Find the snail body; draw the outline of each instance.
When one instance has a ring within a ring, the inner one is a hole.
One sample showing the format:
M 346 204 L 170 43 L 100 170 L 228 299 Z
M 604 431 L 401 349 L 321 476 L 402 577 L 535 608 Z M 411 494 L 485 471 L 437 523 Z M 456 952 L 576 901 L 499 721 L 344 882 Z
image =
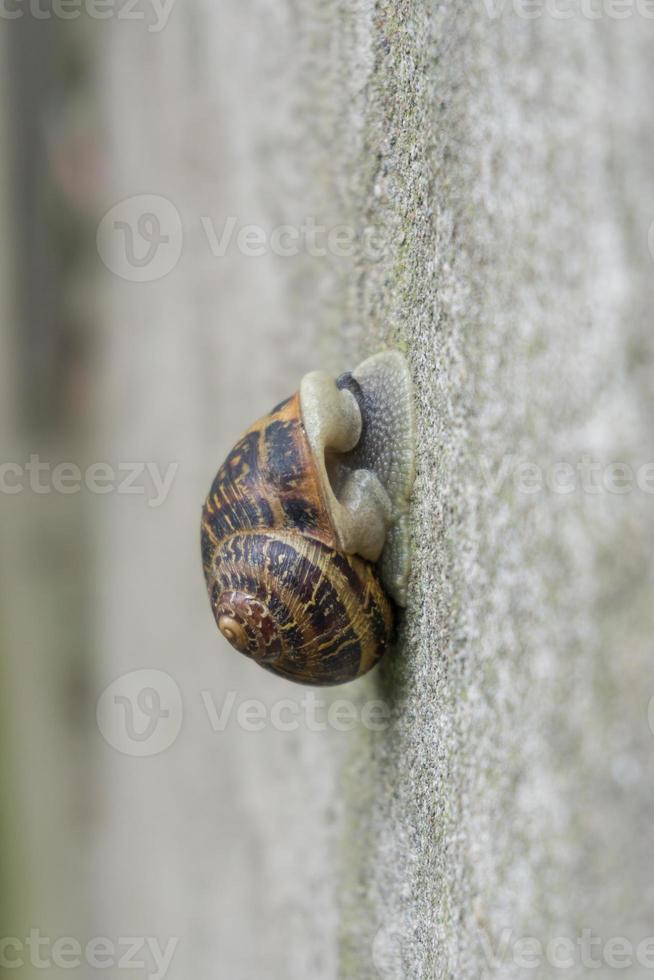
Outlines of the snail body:
M 375 387 L 358 382 L 355 372 L 336 381 L 319 371 L 306 376 L 298 392 L 253 425 L 238 441 L 219 470 L 204 505 L 202 520 L 203 566 L 213 613 L 220 631 L 232 646 L 270 671 L 291 680 L 314 685 L 340 684 L 366 673 L 389 647 L 394 625 L 393 602 L 388 593 L 389 586 L 398 599 L 399 580 L 382 583 L 382 566 L 378 565 L 391 530 L 405 515 L 408 482 L 413 480 L 412 469 L 403 483 L 404 511 L 393 514 L 397 504 L 375 472 L 364 467 L 360 454 L 366 442 L 375 445 L 375 424 L 366 410 L 366 393 Z M 387 371 L 391 362 L 397 372 L 399 354 L 381 355 Z M 397 557 L 386 565 L 397 572 Z

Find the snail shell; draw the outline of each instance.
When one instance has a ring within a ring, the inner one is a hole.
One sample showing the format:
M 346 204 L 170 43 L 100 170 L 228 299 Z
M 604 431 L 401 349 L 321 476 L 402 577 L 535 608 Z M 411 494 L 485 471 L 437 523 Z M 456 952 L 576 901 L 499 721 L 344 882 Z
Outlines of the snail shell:
M 231 645 L 269 670 L 288 679 L 314 685 L 342 684 L 369 671 L 389 645 L 393 629 L 393 603 L 388 592 L 402 602 L 408 577 L 407 506 L 413 475 L 413 422 L 408 371 L 401 354 L 379 354 L 336 382 L 321 371 L 305 376 L 299 392 L 280 404 L 241 437 L 216 475 L 203 510 L 202 531 L 203 566 L 213 612 L 220 631 Z

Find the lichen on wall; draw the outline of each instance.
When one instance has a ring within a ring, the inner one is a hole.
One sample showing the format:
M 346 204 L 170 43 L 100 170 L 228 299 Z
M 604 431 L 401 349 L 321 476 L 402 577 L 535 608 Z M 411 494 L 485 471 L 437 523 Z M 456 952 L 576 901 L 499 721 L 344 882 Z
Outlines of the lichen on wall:
M 347 62 L 369 70 L 342 113 L 358 120 L 348 130 L 334 179 L 351 221 L 373 227 L 381 259 L 354 261 L 343 294 L 346 319 L 361 326 L 347 341 L 351 356 L 383 344 L 404 346 L 413 368 L 419 419 L 419 472 L 413 507 L 415 557 L 412 593 L 398 648 L 377 674 L 361 683 L 360 698 L 381 697 L 392 707 L 388 731 L 364 734 L 352 749 L 341 783 L 348 802 L 342 858 L 341 976 L 352 977 L 523 975 L 527 966 L 520 940 L 529 940 L 540 976 L 557 975 L 557 939 L 574 941 L 573 967 L 584 967 L 584 929 L 602 938 L 630 937 L 634 948 L 649 936 L 651 831 L 644 829 L 652 794 L 652 759 L 647 707 L 654 683 L 650 657 L 653 513 L 649 494 L 638 487 L 636 474 L 652 457 L 651 336 L 652 260 L 646 244 L 654 197 L 647 173 L 654 143 L 636 89 L 652 91 L 652 25 L 635 16 L 629 21 L 518 17 L 513 6 L 494 19 L 481 4 L 443 4 L 433 9 L 407 2 L 364 6 L 348 32 L 340 69 L 348 79 Z M 624 463 L 633 475 L 630 492 L 617 492 L 614 477 Z

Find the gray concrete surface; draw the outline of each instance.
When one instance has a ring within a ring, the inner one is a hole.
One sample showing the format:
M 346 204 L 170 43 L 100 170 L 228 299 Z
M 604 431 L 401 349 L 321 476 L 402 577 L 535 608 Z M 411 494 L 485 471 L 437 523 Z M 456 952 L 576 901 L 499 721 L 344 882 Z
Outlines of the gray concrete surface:
M 113 181 L 107 204 L 139 192 L 165 195 L 183 215 L 186 245 L 171 275 L 149 286 L 111 280 L 104 326 L 108 457 L 181 464 L 166 505 L 149 510 L 140 497 L 112 496 L 98 515 L 100 689 L 125 671 L 151 667 L 171 674 L 183 697 L 184 723 L 175 744 L 157 756 L 138 760 L 99 743 L 94 917 L 101 934 L 180 937 L 169 978 L 446 978 L 559 976 L 563 968 L 521 940 L 572 939 L 571 977 L 589 971 L 582 942 L 591 930 L 597 977 L 613 975 L 612 937 L 642 941 L 653 933 L 653 736 L 647 719 L 654 682 L 652 658 L 654 513 L 651 492 L 616 493 L 614 462 L 637 468 L 654 459 L 651 314 L 654 277 L 647 232 L 654 217 L 653 22 L 633 8 L 629 18 L 521 18 L 507 1 L 500 17 L 491 3 L 353 2 L 188 3 L 177 5 L 164 32 L 149 35 L 143 25 L 114 23 L 106 46 L 103 84 Z M 197 551 L 198 508 L 214 469 L 237 434 L 316 366 L 340 371 L 387 344 L 405 349 L 414 374 L 419 418 L 419 471 L 413 511 L 415 564 L 410 601 L 398 648 L 374 674 L 332 697 L 387 703 L 391 722 L 378 732 L 359 724 L 350 732 L 299 730 L 246 732 L 232 719 L 223 732 L 213 732 L 205 704 L 259 697 L 268 706 L 305 695 L 234 657 L 221 643 L 208 614 Z M 230 214 L 242 224 L 300 225 L 306 217 L 355 229 L 358 243 L 350 256 L 211 256 L 200 218 L 212 218 L 219 231 Z M 651 974 L 633 955 L 629 978 Z

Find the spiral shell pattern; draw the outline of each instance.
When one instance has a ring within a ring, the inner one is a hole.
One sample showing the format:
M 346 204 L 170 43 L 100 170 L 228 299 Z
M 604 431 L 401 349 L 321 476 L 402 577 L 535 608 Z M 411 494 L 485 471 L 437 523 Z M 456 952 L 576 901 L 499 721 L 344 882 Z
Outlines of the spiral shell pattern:
M 373 565 L 358 556 L 339 553 L 320 492 L 319 482 L 302 423 L 298 395 L 278 406 L 239 440 L 216 476 L 204 508 L 202 526 L 203 565 L 212 608 L 219 629 L 232 646 L 275 674 L 306 684 L 329 685 L 347 682 L 371 669 L 389 644 L 393 626 L 393 610 Z
M 376 576 L 370 575 L 368 563 L 356 556 L 345 556 L 315 540 L 297 534 L 237 533 L 224 541 L 215 553 L 210 598 L 217 624 L 232 645 L 270 671 L 292 680 L 314 685 L 337 684 L 352 680 L 372 667 L 385 650 L 392 625 L 390 605 Z

